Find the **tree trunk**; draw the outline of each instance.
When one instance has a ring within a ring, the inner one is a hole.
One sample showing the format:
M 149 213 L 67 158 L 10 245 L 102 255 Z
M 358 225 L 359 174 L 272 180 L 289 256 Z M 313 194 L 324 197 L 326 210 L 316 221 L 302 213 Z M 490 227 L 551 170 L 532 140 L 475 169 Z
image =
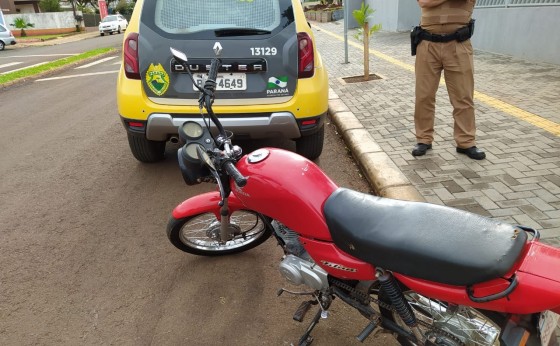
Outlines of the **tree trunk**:
M 363 33 L 364 43 L 364 81 L 368 81 L 369 79 L 369 23 L 365 21 Z

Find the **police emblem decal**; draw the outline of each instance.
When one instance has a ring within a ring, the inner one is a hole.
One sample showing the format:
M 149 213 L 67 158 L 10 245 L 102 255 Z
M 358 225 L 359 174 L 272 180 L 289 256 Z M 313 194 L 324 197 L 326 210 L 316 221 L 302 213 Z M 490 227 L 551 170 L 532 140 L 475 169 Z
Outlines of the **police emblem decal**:
M 170 83 L 169 80 L 169 76 L 161 64 L 154 65 L 153 62 L 148 69 L 146 73 L 146 83 L 151 91 L 157 96 L 161 96 L 167 92 Z

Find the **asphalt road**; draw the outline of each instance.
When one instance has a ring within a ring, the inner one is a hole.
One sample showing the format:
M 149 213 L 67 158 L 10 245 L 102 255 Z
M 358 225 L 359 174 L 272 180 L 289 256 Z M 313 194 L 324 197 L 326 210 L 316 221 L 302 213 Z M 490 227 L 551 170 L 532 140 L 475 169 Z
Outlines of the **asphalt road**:
M 112 35 L 103 37 L 97 36 L 85 39 L 61 44 L 54 44 L 65 40 L 57 40 L 47 41 L 40 43 L 34 43 L 31 45 L 21 41 L 17 44 L 13 46 L 7 46 L 5 50 L 0 53 L 0 75 L 18 70 L 39 65 L 82 53 L 93 49 L 109 47 L 120 48 L 122 44 L 123 34 L 120 35 Z M 68 37 L 67 40 L 72 40 L 74 37 Z
M 183 184 L 175 157 L 176 148 L 168 147 L 166 161 L 151 165 L 139 164 L 130 154 L 125 134 L 116 112 L 115 87 L 119 57 L 81 69 L 70 69 L 44 79 L 0 90 L 0 264 L 0 345 L 217 345 L 289 345 L 296 342 L 305 329 L 312 314 L 301 324 L 291 319 L 302 298 L 285 296 L 276 298 L 276 291 L 285 284 L 277 269 L 282 252 L 272 239 L 259 247 L 239 255 L 221 258 L 204 258 L 182 253 L 169 243 L 165 234 L 167 219 L 174 206 L 190 196 L 213 189 L 211 185 L 188 187 Z M 329 318 L 321 322 L 314 332 L 315 345 L 360 345 L 355 337 L 368 323 L 357 313 L 336 299 Z M 370 190 L 329 122 L 324 153 L 317 162 L 339 185 L 363 191 Z M 104 41 L 122 39 L 122 35 L 85 40 L 68 51 L 88 50 Z M 388 345 L 393 339 L 384 334 L 366 340 L 366 345 Z M 33 48 L 33 54 L 51 54 L 54 50 L 66 51 L 67 46 Z M 273 145 L 290 149 L 290 143 L 260 142 L 252 146 Z M 17 49 L 18 55 L 25 55 L 31 48 Z

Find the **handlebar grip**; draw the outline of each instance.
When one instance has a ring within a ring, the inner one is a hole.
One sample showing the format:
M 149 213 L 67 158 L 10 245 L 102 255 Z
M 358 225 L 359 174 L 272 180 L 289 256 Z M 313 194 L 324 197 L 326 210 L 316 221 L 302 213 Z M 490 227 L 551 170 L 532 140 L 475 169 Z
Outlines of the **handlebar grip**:
M 237 186 L 242 187 L 246 185 L 247 183 L 247 178 L 242 175 L 231 161 L 226 161 L 224 164 L 225 171 L 233 178 Z
M 221 64 L 221 60 L 217 58 L 216 58 L 212 60 L 208 74 L 208 79 L 214 81 L 217 79 L 218 70 L 219 70 Z

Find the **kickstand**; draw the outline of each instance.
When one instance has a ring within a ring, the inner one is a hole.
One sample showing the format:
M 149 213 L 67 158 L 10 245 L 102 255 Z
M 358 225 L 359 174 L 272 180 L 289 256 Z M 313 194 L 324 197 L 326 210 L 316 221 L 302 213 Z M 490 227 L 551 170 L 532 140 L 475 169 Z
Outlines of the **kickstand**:
M 310 335 L 311 332 L 318 323 L 321 318 L 322 309 L 320 306 L 316 314 L 308 327 L 306 331 L 302 336 L 299 341 L 298 346 L 306 346 L 311 345 L 313 339 Z

